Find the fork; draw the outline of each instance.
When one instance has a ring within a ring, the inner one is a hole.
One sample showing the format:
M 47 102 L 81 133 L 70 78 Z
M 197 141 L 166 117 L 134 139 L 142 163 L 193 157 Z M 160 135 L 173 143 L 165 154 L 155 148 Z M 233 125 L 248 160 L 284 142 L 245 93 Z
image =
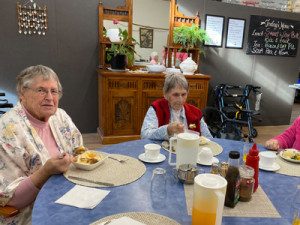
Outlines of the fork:
M 125 162 L 130 159 L 119 159 L 109 156 L 107 157 L 114 160 L 115 160 L 121 163 Z

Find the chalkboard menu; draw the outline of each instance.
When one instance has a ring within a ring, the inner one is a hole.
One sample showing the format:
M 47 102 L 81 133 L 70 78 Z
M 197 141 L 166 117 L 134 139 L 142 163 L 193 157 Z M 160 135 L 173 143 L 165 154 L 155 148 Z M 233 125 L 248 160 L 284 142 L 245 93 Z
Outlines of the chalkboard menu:
M 250 21 L 246 53 L 248 54 L 259 55 L 285 56 L 291 56 L 295 57 L 297 53 L 297 49 L 300 33 L 300 21 L 296 21 L 276 18 L 260 16 L 251 15 Z

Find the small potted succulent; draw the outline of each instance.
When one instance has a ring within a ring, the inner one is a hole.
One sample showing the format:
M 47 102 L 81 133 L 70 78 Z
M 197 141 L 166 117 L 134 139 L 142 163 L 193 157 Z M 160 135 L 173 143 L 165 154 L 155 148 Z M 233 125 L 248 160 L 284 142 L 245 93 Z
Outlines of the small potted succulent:
M 199 26 L 195 24 L 193 24 L 193 25 L 189 27 L 189 26 L 176 27 L 173 32 L 173 41 L 176 45 L 176 43 L 181 44 L 181 47 L 179 51 L 181 51 L 184 47 L 188 53 L 189 49 L 190 48 L 199 48 L 200 52 L 204 54 L 203 46 L 202 48 L 203 42 L 204 41 L 209 42 L 209 39 L 204 29 L 199 28 Z

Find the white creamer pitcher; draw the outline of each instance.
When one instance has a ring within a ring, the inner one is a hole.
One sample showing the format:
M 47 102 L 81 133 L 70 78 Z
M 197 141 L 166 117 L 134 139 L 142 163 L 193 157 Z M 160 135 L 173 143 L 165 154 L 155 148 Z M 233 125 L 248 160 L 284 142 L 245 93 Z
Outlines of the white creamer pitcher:
M 218 175 L 204 173 L 206 174 L 200 174 L 195 177 L 194 182 L 194 196 L 192 216 L 192 225 L 222 225 L 222 217 L 223 211 L 226 192 L 227 182 L 224 178 Z
M 200 139 L 200 136 L 196 134 L 190 133 L 181 133 L 174 137 L 170 138 L 170 149 L 172 149 L 174 140 L 177 140 L 176 155 L 176 163 L 172 163 L 171 160 L 171 156 L 172 154 L 170 150 L 169 152 L 169 165 L 176 165 L 177 170 L 178 169 L 180 165 L 185 164 L 197 165 L 197 158 Z

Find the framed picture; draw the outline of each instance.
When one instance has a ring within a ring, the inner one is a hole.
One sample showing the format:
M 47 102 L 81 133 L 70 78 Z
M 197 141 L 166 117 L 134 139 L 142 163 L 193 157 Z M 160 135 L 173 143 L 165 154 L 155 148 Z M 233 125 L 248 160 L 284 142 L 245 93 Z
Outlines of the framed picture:
M 224 24 L 225 17 L 224 16 L 220 16 L 210 15 L 208 13 L 205 17 L 205 28 L 208 38 L 209 36 L 210 41 L 208 42 L 205 41 L 204 44 L 205 46 L 209 46 L 222 47 L 223 36 Z
M 140 28 L 140 47 L 143 48 L 153 48 L 153 29 Z
M 246 20 L 244 19 L 232 18 L 228 18 L 227 29 L 226 42 L 225 47 L 228 48 L 233 48 L 242 49 L 243 47 L 243 43 L 245 28 Z

